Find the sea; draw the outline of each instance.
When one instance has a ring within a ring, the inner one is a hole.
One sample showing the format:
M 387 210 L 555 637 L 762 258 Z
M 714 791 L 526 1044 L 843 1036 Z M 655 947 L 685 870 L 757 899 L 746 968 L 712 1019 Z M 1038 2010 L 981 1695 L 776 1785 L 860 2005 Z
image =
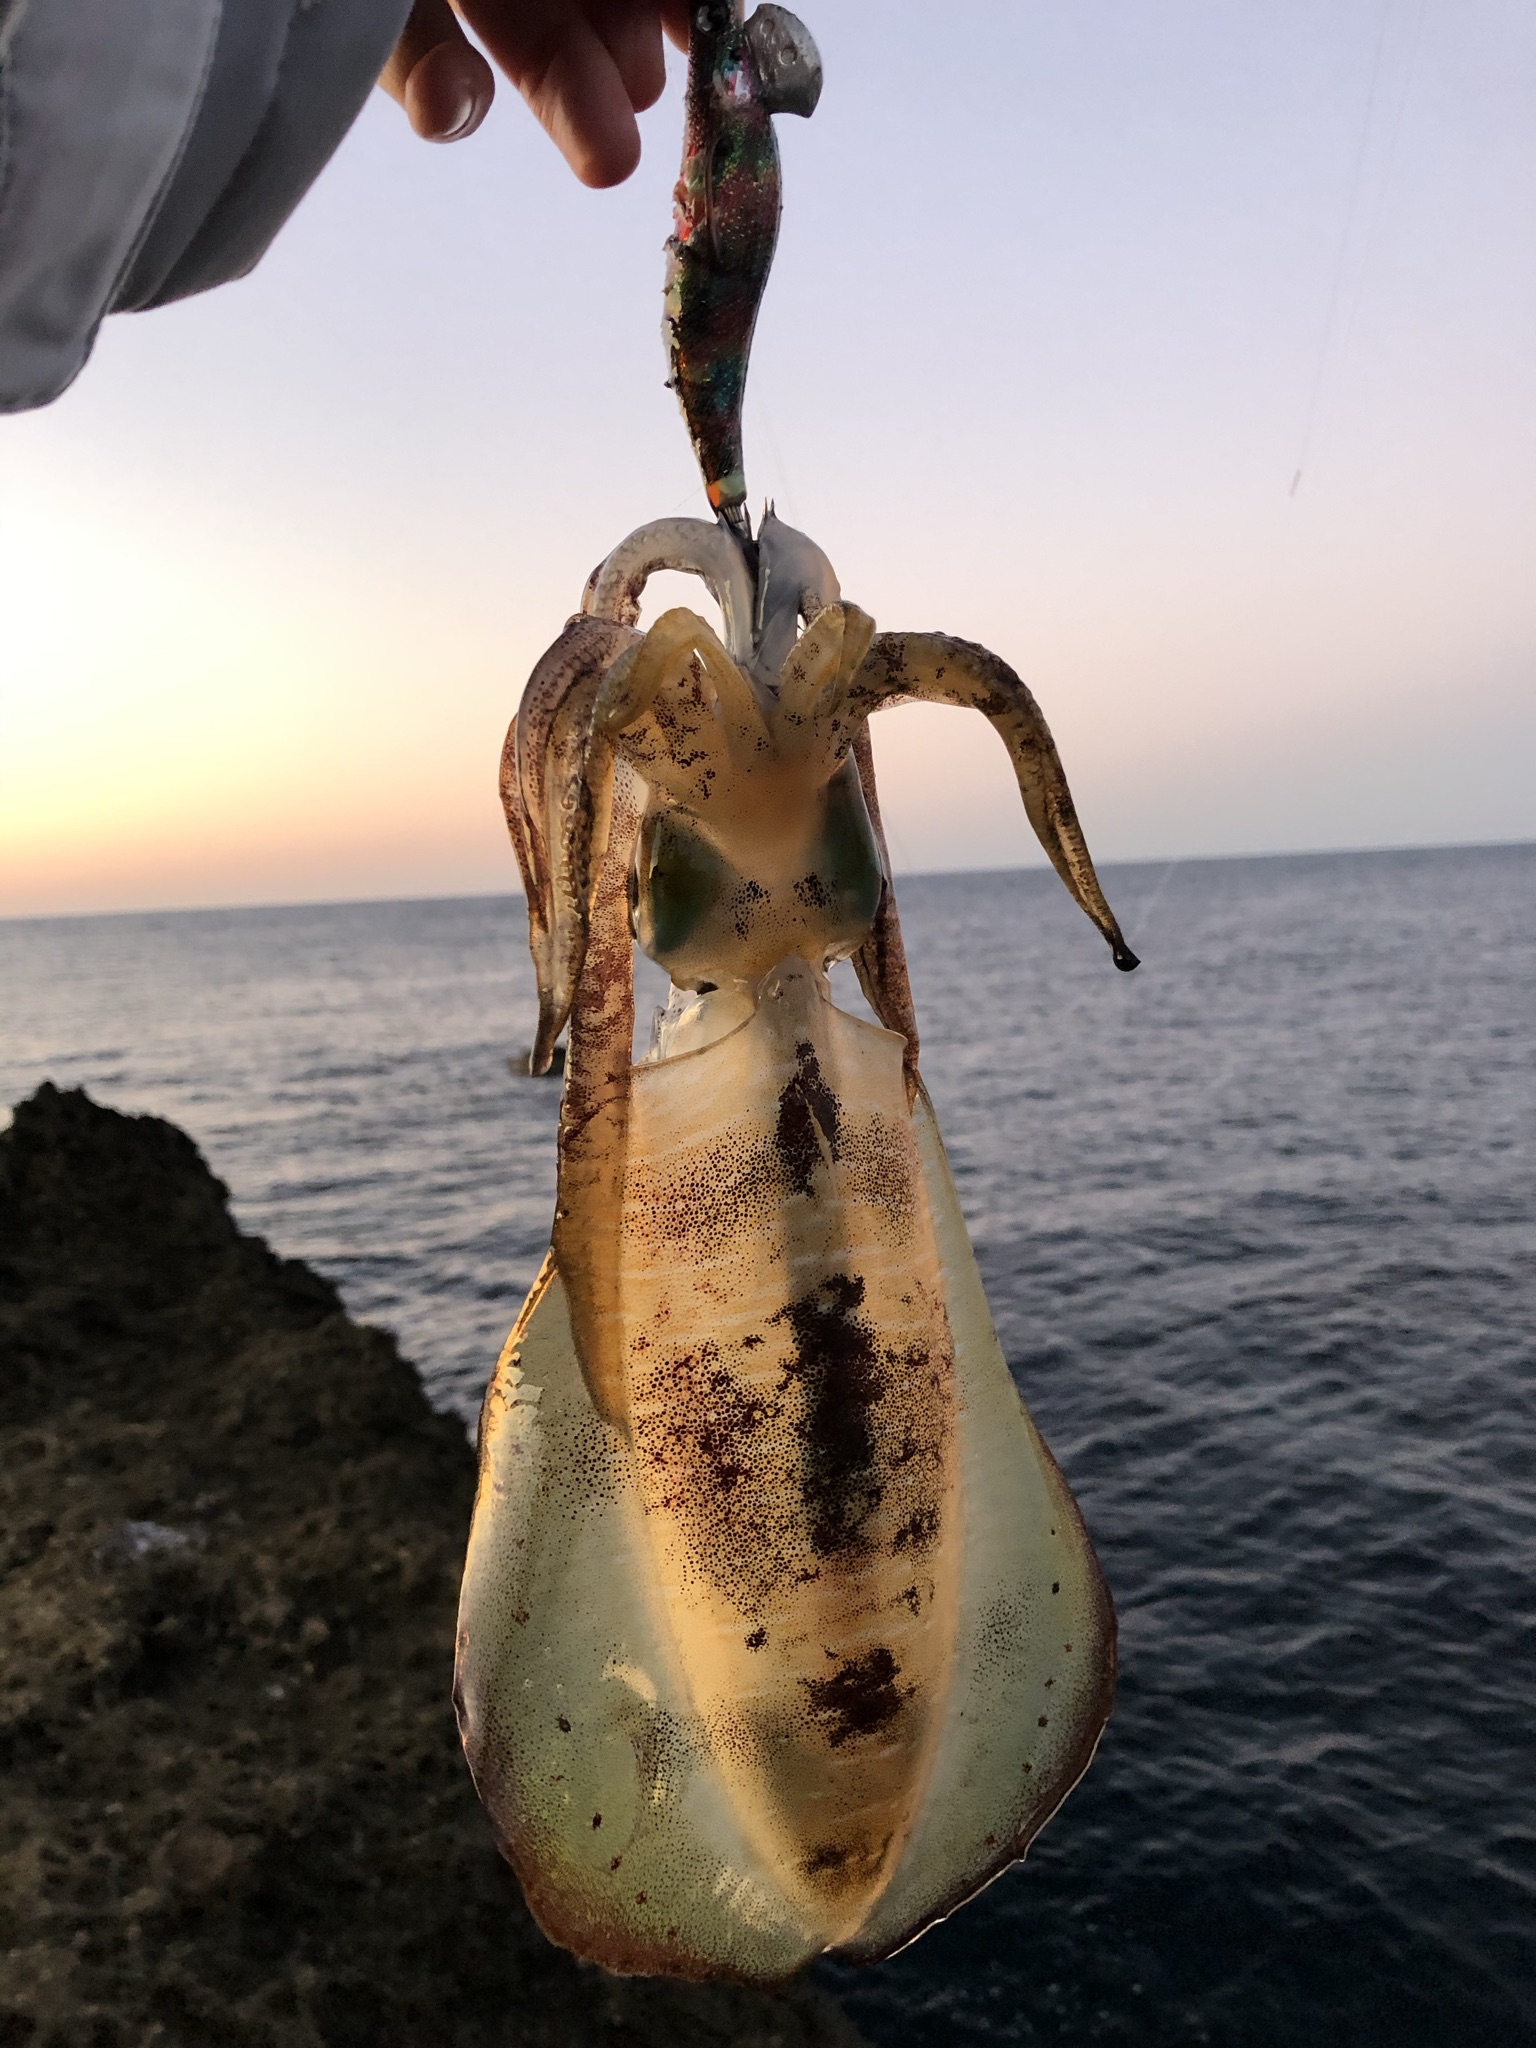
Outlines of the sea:
M 1105 886 L 1145 964 L 1126 977 L 1048 870 L 906 879 L 898 886 L 931 1087 L 1009 1364 L 1085 1511 L 1119 1610 L 1122 1673 L 1116 1710 L 1093 1768 L 1022 1864 L 900 1956 L 868 1971 L 824 1963 L 819 1972 L 876 2048 L 1112 2043 L 1132 2048 L 1516 2048 L 1536 2035 L 1536 845 L 1110 866 Z M 354 1314 L 395 1330 L 434 1402 L 472 1422 L 482 1386 L 549 1239 L 559 1082 L 525 1075 L 535 1002 L 519 898 L 502 897 L 9 922 L 0 926 L 0 1101 L 13 1102 L 45 1079 L 183 1124 L 232 1191 L 240 1223 L 334 1278 Z

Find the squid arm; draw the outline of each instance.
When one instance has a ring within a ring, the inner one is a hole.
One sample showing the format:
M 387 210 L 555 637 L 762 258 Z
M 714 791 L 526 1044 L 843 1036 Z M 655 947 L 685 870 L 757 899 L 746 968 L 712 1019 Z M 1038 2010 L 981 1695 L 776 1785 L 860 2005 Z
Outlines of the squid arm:
M 915 1100 L 918 1085 L 919 1035 L 877 789 L 872 746 L 866 722 L 859 728 L 852 745 L 865 802 L 879 852 L 884 880 L 880 903 L 872 931 L 853 956 L 853 964 L 863 995 L 882 1024 L 905 1039 L 903 1062 L 909 1101 Z
M 750 653 L 755 600 L 753 580 L 740 546 L 723 526 L 689 518 L 669 518 L 649 523 L 633 532 L 592 571 L 583 598 L 583 613 L 633 627 L 638 619 L 641 596 L 649 576 L 662 569 L 699 575 L 720 607 L 728 644 L 738 657 Z
M 643 640 L 621 621 L 632 605 L 628 572 L 593 577 L 592 600 L 620 611 L 619 619 L 575 618 L 535 671 L 508 743 L 516 767 L 507 821 L 529 885 L 531 943 L 539 982 L 540 1018 L 531 1071 L 547 1072 L 558 1032 L 571 1025 L 559 1141 L 559 1197 L 552 1237 L 584 1376 L 596 1411 L 615 1427 L 626 1427 L 616 1282 L 633 1040 L 633 970 L 628 888 L 643 794 L 633 761 L 651 784 L 681 797 L 698 793 L 689 724 L 722 717 L 737 753 L 749 758 L 765 740 L 764 714 L 747 678 L 694 614 L 669 612 Z M 667 537 L 673 565 L 698 567 L 697 535 L 683 535 L 686 547 Z M 616 760 L 612 741 L 622 734 L 629 760 Z
M 605 1422 L 628 1433 L 619 1278 L 624 1179 L 628 1162 L 634 1004 L 629 886 L 646 785 L 679 797 L 709 795 L 691 739 L 704 722 L 723 722 L 734 752 L 749 758 L 766 739 L 765 717 L 746 677 L 696 616 L 681 610 L 666 614 L 641 641 L 595 676 L 587 671 L 566 702 L 580 705 L 585 719 L 580 779 L 590 801 L 567 808 L 560 871 L 572 878 L 570 957 L 577 971 L 559 1141 L 559 1197 L 552 1238 L 582 1373 L 595 1409 Z M 592 875 L 590 896 L 577 891 L 574 878 Z M 621 739 L 627 758 L 615 758 L 615 741 Z
M 593 1405 L 605 1420 L 621 1426 L 614 1294 L 633 1033 L 633 976 L 627 890 L 641 800 L 634 775 L 593 727 L 598 698 L 627 673 L 641 638 L 621 621 L 578 615 L 536 667 L 503 750 L 501 784 L 509 831 L 523 872 L 539 998 L 539 1024 L 529 1070 L 547 1073 L 559 1033 L 569 1022 L 570 1036 L 559 1133 L 559 1196 L 551 1245 L 565 1282 L 573 1329 Z
M 1128 972 L 1138 965 L 1098 881 L 1055 744 L 1043 714 L 1023 681 L 1001 658 L 979 645 L 938 633 L 879 633 L 843 701 L 844 712 L 858 717 L 901 701 L 935 702 L 978 710 L 991 722 L 1007 746 L 1029 822 L 1069 892 L 1110 944 L 1116 967 Z
M 618 1284 L 624 1172 L 627 1163 L 634 1013 L 632 936 L 629 921 L 628 884 L 642 797 L 633 773 L 598 740 L 588 763 L 607 800 L 608 823 L 585 930 L 577 998 L 573 1006 L 559 1134 L 558 1198 L 551 1247 L 564 1284 L 578 1359 L 594 1407 L 603 1420 L 622 1430 L 627 1428 L 622 1365 L 622 1333 Z
M 587 768 L 592 706 L 601 682 L 615 660 L 639 638 L 631 629 L 610 621 L 577 616 L 536 665 L 502 751 L 500 789 L 509 832 L 524 881 L 539 1002 L 539 1021 L 529 1071 L 541 1075 L 550 1069 L 555 1043 L 569 1016 L 582 969 L 594 882 L 593 849 L 600 851 L 606 828 L 602 789 L 595 791 Z

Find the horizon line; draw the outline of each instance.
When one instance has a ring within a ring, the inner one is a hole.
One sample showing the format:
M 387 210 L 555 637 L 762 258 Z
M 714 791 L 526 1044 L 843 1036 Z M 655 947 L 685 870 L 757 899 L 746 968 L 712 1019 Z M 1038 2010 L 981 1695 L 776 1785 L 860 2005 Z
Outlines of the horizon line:
M 0 914 L 0 926 L 36 923 L 309 909 L 322 910 L 369 906 L 503 901 L 524 902 L 524 890 L 511 887 L 412 894 L 389 894 L 208 903 L 177 903 L 111 910 L 64 910 Z M 1229 864 L 1258 861 L 1385 857 L 1389 855 L 1508 851 L 1536 845 L 1536 837 L 1509 840 L 1408 843 L 1377 846 L 1266 850 L 1261 852 L 1130 857 L 1095 862 L 1096 867 L 1105 870 Z M 894 879 L 899 883 L 972 876 L 1052 872 L 1048 860 L 1002 866 L 901 871 Z

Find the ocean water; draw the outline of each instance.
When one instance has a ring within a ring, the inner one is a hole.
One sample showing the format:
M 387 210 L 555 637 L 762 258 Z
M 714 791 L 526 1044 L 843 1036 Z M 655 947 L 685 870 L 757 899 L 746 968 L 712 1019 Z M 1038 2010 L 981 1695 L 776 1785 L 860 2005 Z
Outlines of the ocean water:
M 1123 2043 L 1129 2048 L 1441 2048 L 1536 2041 L 1536 846 L 1110 868 L 1104 880 L 1145 966 L 1126 978 L 1045 871 L 908 880 L 900 890 L 931 1087 L 1009 1360 L 1084 1509 L 1117 1601 L 1123 1658 L 1119 1703 L 1095 1765 L 1023 1865 L 897 1959 L 868 1972 L 823 1965 L 823 1975 L 876 2044 Z M 0 1099 L 11 1102 L 45 1077 L 184 1124 L 231 1187 L 242 1222 L 337 1278 L 353 1312 L 395 1328 L 437 1402 L 467 1417 L 548 1239 L 558 1087 L 508 1069 L 532 1036 L 533 994 L 517 899 L 50 920 L 0 925 Z

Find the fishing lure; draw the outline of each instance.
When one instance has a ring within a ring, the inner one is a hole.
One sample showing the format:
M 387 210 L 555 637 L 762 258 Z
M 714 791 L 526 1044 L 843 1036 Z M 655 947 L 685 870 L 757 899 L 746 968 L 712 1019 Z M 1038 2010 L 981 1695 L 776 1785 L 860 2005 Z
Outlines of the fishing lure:
M 814 542 L 769 514 L 754 538 L 740 488 L 739 400 L 754 311 L 710 269 L 762 245 L 763 71 L 786 52 L 803 78 L 815 51 L 793 17 L 765 8 L 747 24 L 728 6 L 698 11 L 688 128 L 666 327 L 675 379 L 718 519 L 657 521 L 616 547 L 528 684 L 502 759 L 502 795 L 526 890 L 540 1009 L 533 1070 L 545 1071 L 568 1024 L 553 1246 L 496 1367 L 481 1419 L 481 1473 L 461 1601 L 456 1693 L 466 1754 L 501 1845 L 550 1937 L 615 1971 L 772 1980 L 826 1951 L 877 1961 L 955 1908 L 1020 1855 L 1086 1768 L 1112 1704 L 1114 1613 L 1078 1509 L 1008 1375 L 926 1092 L 866 726 L 881 707 L 912 698 L 981 710 L 1006 742 L 1032 827 L 1123 969 L 1136 965 L 1097 882 L 1047 724 L 1020 678 L 987 650 L 939 633 L 877 633 Z M 736 109 L 760 168 L 745 245 L 688 182 Z M 637 630 L 645 580 L 660 567 L 698 574 L 717 601 L 725 638 L 686 608 Z M 635 942 L 673 983 L 648 1059 L 633 1061 Z M 850 958 L 876 1023 L 834 1005 L 826 970 Z

